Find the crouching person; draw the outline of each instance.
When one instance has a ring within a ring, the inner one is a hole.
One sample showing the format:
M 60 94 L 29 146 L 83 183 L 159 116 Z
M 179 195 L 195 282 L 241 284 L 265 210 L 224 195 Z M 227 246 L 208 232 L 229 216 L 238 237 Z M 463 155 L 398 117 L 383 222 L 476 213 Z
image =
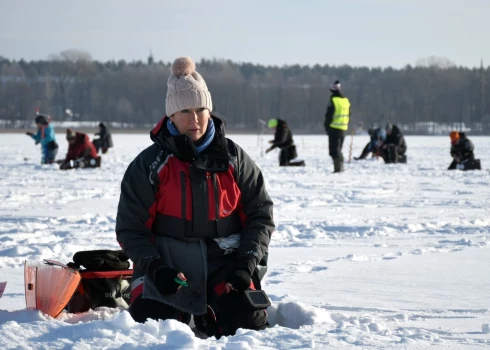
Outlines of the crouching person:
M 394 125 L 388 122 L 385 127 L 386 134 L 386 138 L 382 146 L 382 156 L 386 164 L 387 163 L 407 163 L 406 150 L 407 152 L 407 145 L 403 134 L 397 125 Z
M 303 166 L 305 165 L 304 161 L 300 160 L 294 160 L 297 156 L 296 147 L 294 143 L 292 133 L 286 121 L 279 119 L 270 119 L 268 122 L 268 127 L 275 129 L 274 139 L 269 141 L 272 145 L 266 150 L 266 154 L 277 147 L 281 150 L 279 157 L 279 166 Z
M 99 138 L 93 140 L 93 143 L 98 154 L 100 149 L 101 150 L 103 154 L 107 153 L 108 149 L 112 147 L 113 147 L 112 135 L 111 134 L 108 130 L 106 126 L 103 122 L 100 122 L 98 126 L 99 126 L 99 132 L 94 134 L 96 135 L 94 136 L 99 136 Z
M 212 100 L 206 85 L 191 59 L 186 57 L 175 60 L 168 82 L 166 102 L 166 115 L 150 133 L 153 144 L 138 155 L 128 167 L 122 181 L 116 224 L 117 239 L 123 250 L 134 263 L 134 268 L 129 313 L 138 322 L 144 322 L 148 319 L 174 319 L 188 323 L 192 314 L 199 330 L 209 335 L 233 335 L 238 328 L 260 330 L 268 327 L 266 310 L 252 309 L 247 305 L 244 290 L 260 289 L 259 264 L 266 257 L 274 223 L 272 217 L 273 204 L 265 188 L 263 175 L 257 166 L 239 146 L 225 137 L 223 121 L 211 114 Z
M 60 169 L 65 170 L 80 167 L 82 168 L 87 167 L 93 167 L 100 166 L 100 158 L 98 158 L 96 150 L 93 144 L 90 140 L 87 134 L 72 131 L 71 129 L 67 129 L 66 134 L 66 139 L 69 144 L 67 155 L 64 160 L 60 162 Z
M 467 138 L 464 132 L 453 131 L 450 133 L 451 145 L 450 153 L 453 159 L 453 160 L 448 169 L 449 170 L 459 169 L 462 170 L 470 170 L 481 169 L 480 159 L 475 159 L 474 152 L 474 145 L 471 140 Z
M 380 153 L 382 145 L 386 139 L 386 131 L 382 128 L 378 128 L 374 129 L 370 128 L 368 131 L 370 138 L 370 142 L 368 142 L 359 157 L 354 157 L 355 160 L 360 160 L 365 159 L 371 152 L 373 156 L 378 156 Z

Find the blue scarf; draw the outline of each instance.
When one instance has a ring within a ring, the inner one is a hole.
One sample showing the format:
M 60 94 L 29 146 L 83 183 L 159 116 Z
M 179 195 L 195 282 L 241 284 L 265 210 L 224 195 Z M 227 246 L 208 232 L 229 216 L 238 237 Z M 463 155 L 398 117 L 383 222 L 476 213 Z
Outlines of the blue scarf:
M 208 122 L 208 126 L 206 132 L 203 136 L 203 141 L 199 146 L 195 146 L 195 148 L 198 154 L 200 153 L 209 146 L 213 139 L 215 135 L 215 128 L 214 123 L 211 118 L 210 118 Z M 167 127 L 169 131 L 172 136 L 179 136 L 180 134 L 176 127 L 174 123 L 171 122 L 170 118 L 167 118 Z

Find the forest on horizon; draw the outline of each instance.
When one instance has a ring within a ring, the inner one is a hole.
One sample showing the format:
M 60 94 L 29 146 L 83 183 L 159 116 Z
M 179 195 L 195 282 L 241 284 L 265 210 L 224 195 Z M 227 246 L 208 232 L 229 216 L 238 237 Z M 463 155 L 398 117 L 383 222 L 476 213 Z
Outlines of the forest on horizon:
M 414 66 L 408 65 L 400 69 L 388 67 L 381 68 L 323 65 L 306 66 L 302 65 L 272 66 L 215 59 L 206 59 L 196 62 L 197 70 L 204 78 L 212 95 L 215 111 L 226 117 L 228 130 L 256 131 L 258 119 L 280 118 L 286 120 L 293 129 L 305 132 L 323 132 L 324 117 L 330 94 L 328 86 L 336 79 L 340 80 L 344 94 L 351 102 L 351 126 L 362 124 L 364 128 L 383 125 L 387 121 L 404 126 L 408 132 L 422 134 L 434 132 L 427 125 L 463 125 L 475 134 L 490 134 L 490 89 L 486 86 L 490 78 L 490 67 L 470 68 L 457 66 L 445 58 L 429 57 L 419 60 Z M 39 61 L 11 60 L 0 56 L 0 119 L 6 128 L 18 126 L 19 121 L 32 122 L 36 108 L 42 113 L 49 114 L 54 121 L 101 121 L 109 123 L 127 123 L 136 128 L 156 124 L 165 113 L 165 98 L 171 62 L 158 62 L 150 55 L 146 61 L 121 61 L 95 62 L 87 52 L 78 50 L 66 50 Z

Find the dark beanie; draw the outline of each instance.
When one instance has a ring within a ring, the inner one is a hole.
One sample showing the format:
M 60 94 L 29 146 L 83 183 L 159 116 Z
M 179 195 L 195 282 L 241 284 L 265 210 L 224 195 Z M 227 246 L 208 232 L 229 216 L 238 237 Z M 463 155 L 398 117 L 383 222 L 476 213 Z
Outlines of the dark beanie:
M 341 89 L 341 85 L 339 80 L 337 80 L 332 84 L 330 86 L 330 90 L 333 92 L 342 90 Z
M 66 132 L 66 139 L 68 140 L 75 139 L 76 137 L 76 132 L 72 131 L 71 129 L 67 129 Z
M 38 123 L 43 125 L 47 125 L 48 123 L 48 118 L 46 116 L 42 115 L 37 115 L 35 119 L 35 123 Z

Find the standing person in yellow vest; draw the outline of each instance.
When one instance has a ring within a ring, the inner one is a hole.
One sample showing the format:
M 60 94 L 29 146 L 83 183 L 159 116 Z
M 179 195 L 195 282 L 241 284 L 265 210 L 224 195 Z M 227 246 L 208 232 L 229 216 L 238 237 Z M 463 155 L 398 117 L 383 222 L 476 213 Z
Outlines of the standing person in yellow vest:
M 337 79 L 330 87 L 331 94 L 325 117 L 325 122 L 324 126 L 329 139 L 329 155 L 332 157 L 334 165 L 334 173 L 343 172 L 343 161 L 342 148 L 345 136 L 345 132 L 348 130 L 348 126 L 350 114 L 350 103 L 348 99 L 344 97 L 341 91 L 341 84 Z

